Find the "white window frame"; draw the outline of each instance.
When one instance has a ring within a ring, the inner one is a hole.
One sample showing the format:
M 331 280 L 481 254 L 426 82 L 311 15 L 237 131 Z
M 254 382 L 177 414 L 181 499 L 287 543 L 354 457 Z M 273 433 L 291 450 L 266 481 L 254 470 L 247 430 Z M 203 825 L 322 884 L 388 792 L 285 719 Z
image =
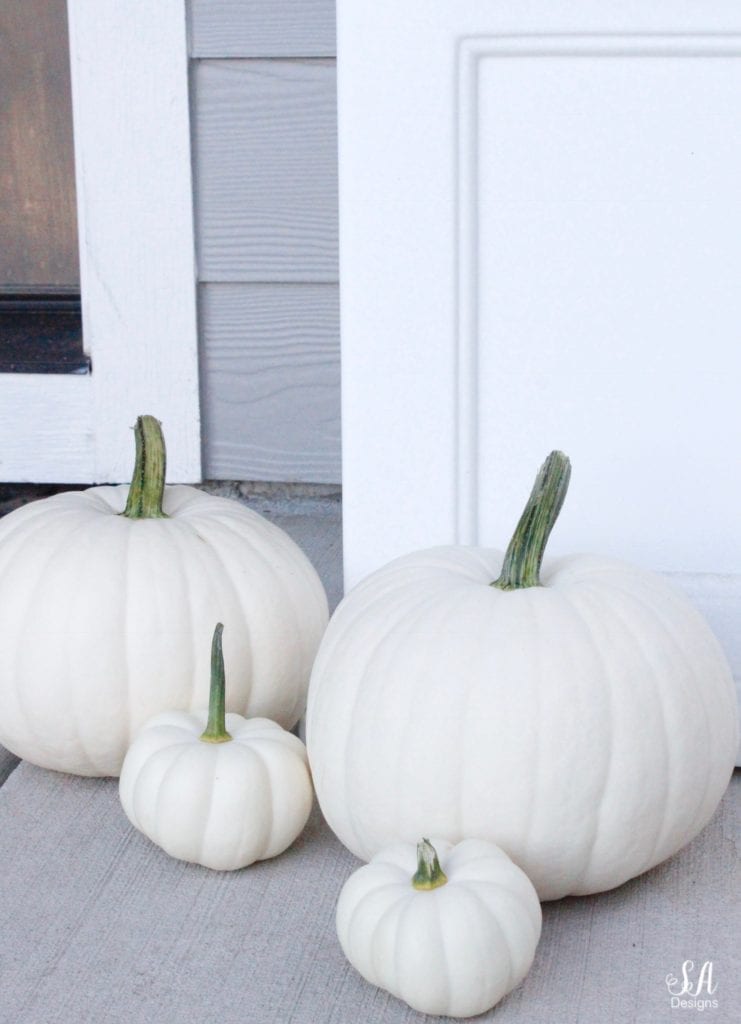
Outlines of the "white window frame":
M 12 481 L 87 483 L 124 481 L 130 476 L 132 457 L 131 427 L 139 413 L 155 414 L 164 424 L 168 447 L 168 480 L 188 482 L 201 480 L 198 348 L 188 77 L 186 0 L 68 0 L 84 347 L 92 362 L 91 374 L 0 374 L 0 480 Z

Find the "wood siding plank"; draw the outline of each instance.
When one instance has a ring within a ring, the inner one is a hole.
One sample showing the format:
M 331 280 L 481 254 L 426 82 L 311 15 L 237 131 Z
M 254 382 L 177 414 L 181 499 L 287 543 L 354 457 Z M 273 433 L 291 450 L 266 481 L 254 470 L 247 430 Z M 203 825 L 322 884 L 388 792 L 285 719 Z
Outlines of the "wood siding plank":
M 196 217 L 201 282 L 241 281 L 246 282 L 301 281 L 330 282 L 337 281 L 337 193 L 335 61 L 204 60 L 195 62 L 194 82 L 196 193 Z
M 334 483 L 340 481 L 340 411 L 338 286 L 311 284 L 210 284 L 201 286 L 201 322 L 203 398 L 202 412 L 205 476 L 210 479 L 275 480 Z
M 190 0 L 191 36 L 191 56 L 196 57 L 268 57 L 333 56 L 335 52 L 335 5 L 333 0 Z

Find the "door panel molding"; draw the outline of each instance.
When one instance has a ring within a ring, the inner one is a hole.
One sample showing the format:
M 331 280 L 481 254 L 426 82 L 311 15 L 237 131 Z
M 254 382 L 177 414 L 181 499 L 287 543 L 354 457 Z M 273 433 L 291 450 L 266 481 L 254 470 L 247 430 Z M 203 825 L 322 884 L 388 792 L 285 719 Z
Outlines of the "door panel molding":
M 457 160 L 456 183 L 457 205 L 457 389 L 456 399 L 455 542 L 463 544 L 480 544 L 480 481 L 481 463 L 479 445 L 480 416 L 479 359 L 480 334 L 478 313 L 481 306 L 479 256 L 480 233 L 479 186 L 479 93 L 482 63 L 488 60 L 549 57 L 576 59 L 593 57 L 612 58 L 741 58 L 741 35 L 702 33 L 684 34 L 624 33 L 468 35 L 457 40 Z

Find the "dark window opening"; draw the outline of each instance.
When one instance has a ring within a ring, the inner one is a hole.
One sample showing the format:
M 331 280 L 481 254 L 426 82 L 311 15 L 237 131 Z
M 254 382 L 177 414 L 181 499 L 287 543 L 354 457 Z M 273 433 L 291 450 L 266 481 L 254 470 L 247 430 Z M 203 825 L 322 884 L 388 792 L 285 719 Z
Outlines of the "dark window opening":
M 83 350 L 80 296 L 49 293 L 44 295 L 0 294 L 0 372 L 43 373 L 88 373 L 91 363 Z
M 47 373 L 83 373 L 89 371 L 89 361 L 83 350 L 80 298 L 69 51 L 66 0 L 26 0 L 22 3 L 0 0 L 0 372 Z

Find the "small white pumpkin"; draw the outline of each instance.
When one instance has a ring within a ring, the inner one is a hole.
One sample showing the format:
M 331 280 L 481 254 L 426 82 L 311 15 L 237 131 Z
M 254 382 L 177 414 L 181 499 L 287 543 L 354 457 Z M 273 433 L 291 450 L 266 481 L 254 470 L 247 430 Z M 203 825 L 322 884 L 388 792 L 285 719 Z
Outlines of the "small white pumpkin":
M 40 766 L 83 775 L 117 775 L 130 739 L 147 718 L 167 708 L 187 709 L 207 704 L 207 654 L 214 621 L 221 619 L 227 626 L 227 653 L 233 677 L 228 709 L 253 716 L 265 716 L 290 729 L 303 713 L 311 665 L 328 617 L 326 597 L 318 576 L 305 555 L 284 531 L 239 503 L 186 486 L 165 486 L 165 448 L 159 424 L 152 416 L 140 417 L 135 428 L 137 454 L 132 486 L 104 486 L 52 496 L 19 509 L 0 520 L 0 742 L 16 754 Z
M 143 726 L 126 755 L 119 782 L 120 803 L 132 824 L 171 856 L 218 870 L 235 870 L 283 852 L 303 830 L 312 807 L 313 793 L 305 747 L 300 739 L 265 718 L 248 719 L 225 712 L 225 684 L 222 639 L 223 624 L 217 624 L 213 637 L 209 712 L 173 712 L 157 715 Z
M 394 840 L 414 841 L 425 829 L 454 842 L 471 835 L 496 841 L 531 878 L 542 900 L 614 888 L 672 855 L 696 835 L 713 815 L 731 776 L 738 744 L 736 699 L 729 666 L 714 635 L 687 598 L 662 577 L 612 559 L 576 554 L 541 565 L 545 544 L 563 502 L 569 478 L 568 458 L 553 452 L 542 469 L 506 555 L 482 548 L 448 547 L 413 553 L 374 573 L 344 598 L 324 636 L 311 678 L 307 716 L 307 746 L 318 799 L 328 823 L 346 846 L 364 861 Z
M 454 846 L 443 840 L 423 840 L 416 847 L 403 843 L 386 848 L 352 875 L 341 890 L 336 917 L 338 938 L 348 960 L 367 981 L 392 993 L 423 1013 L 460 1017 L 474 1016 L 492 1007 L 523 980 L 532 963 L 541 931 L 542 915 L 537 895 L 529 879 L 495 844 L 470 838 Z

